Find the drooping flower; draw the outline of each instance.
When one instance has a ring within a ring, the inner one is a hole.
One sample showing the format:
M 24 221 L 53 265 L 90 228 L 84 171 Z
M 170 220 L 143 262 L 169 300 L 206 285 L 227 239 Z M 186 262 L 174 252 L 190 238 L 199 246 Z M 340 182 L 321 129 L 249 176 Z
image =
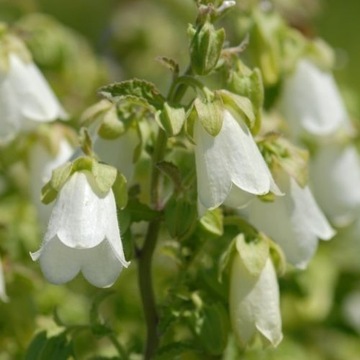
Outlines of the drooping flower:
M 8 66 L 6 70 L 0 70 L 0 140 L 5 142 L 11 140 L 18 132 L 32 130 L 41 123 L 53 121 L 59 118 L 62 119 L 68 117 L 44 77 L 34 63 L 26 60 L 14 53 L 8 54 Z
M 9 300 L 7 295 L 6 292 L 5 285 L 5 281 L 4 277 L 3 268 L 1 260 L 0 261 L 0 298 L 3 302 L 7 302 Z
M 264 195 L 270 191 L 281 196 L 281 192 L 276 185 L 268 168 L 249 130 L 244 122 L 240 119 L 236 119 L 229 111 L 224 110 L 223 123 L 220 132 L 215 137 L 208 134 L 199 121 L 196 122 L 194 130 L 196 170 L 197 174 L 197 183 L 198 195 L 200 206 L 209 209 L 213 209 L 219 206 L 223 203 L 233 207 L 241 207 L 245 205 L 256 195 Z
M 229 297 L 230 315 L 233 330 L 240 344 L 245 345 L 249 343 L 254 339 L 256 335 L 260 335 L 263 343 L 276 346 L 282 341 L 281 318 L 279 304 L 279 290 L 274 266 L 270 257 L 268 257 L 262 270 L 258 275 L 251 274 L 246 267 L 241 257 L 237 252 L 233 260 L 230 277 L 230 293 Z
M 332 142 L 333 143 L 323 144 L 319 146 L 310 164 L 310 178 L 317 201 L 323 210 L 336 225 L 341 226 L 345 225 L 352 221 L 359 212 L 360 206 L 360 158 L 356 148 L 352 145 L 343 145 Z
M 32 254 L 33 260 L 39 260 L 43 272 L 48 281 L 55 284 L 60 284 L 70 281 L 81 271 L 85 278 L 92 284 L 99 287 L 107 287 L 113 284 L 123 268 L 129 265 L 125 258 L 122 245 L 118 224 L 114 194 L 111 189 L 105 193 L 101 191 L 96 183 L 93 174 L 86 170 L 74 172 L 61 189 L 56 200 L 42 246 L 38 252 Z
M 248 215 L 249 222 L 269 236 L 280 245 L 285 254 L 287 261 L 299 268 L 305 268 L 317 249 L 319 239 L 327 240 L 333 237 L 335 233 L 317 204 L 308 186 L 300 187 L 294 179 L 283 171 L 279 171 L 277 179 L 278 184 L 284 192 L 285 196 L 275 198 L 273 202 L 266 202 L 256 199 L 250 203 L 248 207 L 245 211 Z
M 297 138 L 306 133 L 314 136 L 321 137 L 329 136 L 334 134 L 340 130 L 346 131 L 351 129 L 350 121 L 337 86 L 331 73 L 322 70 L 309 60 L 305 59 L 301 59 L 298 63 L 294 72 L 285 80 L 280 103 L 280 109 L 286 120 L 294 137 Z

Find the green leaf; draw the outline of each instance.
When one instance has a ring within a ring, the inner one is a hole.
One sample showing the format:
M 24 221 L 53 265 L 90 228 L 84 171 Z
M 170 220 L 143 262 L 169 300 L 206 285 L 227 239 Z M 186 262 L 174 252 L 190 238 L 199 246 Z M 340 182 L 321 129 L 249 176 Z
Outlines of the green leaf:
M 45 347 L 47 340 L 47 338 L 46 331 L 41 331 L 43 332 L 38 333 L 32 341 L 29 346 L 26 352 L 25 356 L 25 360 L 35 360 L 40 359 L 41 353 L 42 351 Z
M 178 197 L 174 196 L 169 199 L 166 205 L 165 212 L 165 223 L 168 230 L 170 234 L 173 238 L 180 238 L 187 233 L 196 220 L 197 214 L 196 206 L 188 201 Z
M 127 205 L 126 209 L 130 214 L 132 222 L 148 221 L 146 222 L 151 221 L 155 219 L 159 216 L 159 212 L 156 211 L 152 209 L 148 206 L 142 203 L 136 198 L 130 198 Z
M 225 308 L 221 303 L 218 302 L 213 304 L 204 306 L 201 312 L 202 317 L 201 318 L 201 323 L 197 330 L 199 340 L 202 346 L 205 350 L 205 352 L 213 356 L 218 356 L 222 354 L 226 346 L 228 338 L 230 327 L 229 323 L 228 314 Z
M 125 97 L 130 96 L 141 100 L 145 100 L 149 104 L 157 109 L 161 109 L 165 101 L 164 97 L 160 93 L 154 84 L 151 83 L 144 80 L 136 79 L 110 84 L 99 89 L 99 94 L 112 101 L 117 101 Z
M 115 197 L 117 208 L 122 209 L 126 206 L 128 199 L 127 186 L 127 182 L 126 178 L 122 174 L 117 171 L 116 176 L 116 178 L 112 186 L 112 189 Z
M 259 275 L 264 267 L 267 260 L 269 256 L 269 243 L 266 238 L 259 233 L 258 237 L 247 242 L 244 234 L 239 234 L 236 238 L 236 248 L 243 262 L 249 273 L 255 276 Z

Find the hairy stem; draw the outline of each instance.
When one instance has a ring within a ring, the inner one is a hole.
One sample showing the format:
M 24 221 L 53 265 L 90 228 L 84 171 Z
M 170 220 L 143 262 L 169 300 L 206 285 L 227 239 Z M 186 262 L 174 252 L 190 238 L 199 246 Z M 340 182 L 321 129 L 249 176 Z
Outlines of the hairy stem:
M 154 293 L 152 275 L 152 259 L 159 233 L 161 220 L 157 218 L 151 221 L 149 224 L 144 244 L 138 255 L 138 261 L 139 267 L 138 271 L 139 277 L 138 277 L 140 292 L 146 324 L 147 336 L 144 358 L 146 360 L 153 358 L 159 344 L 159 340 L 157 331 L 158 317 Z M 151 202 L 154 209 L 160 210 L 162 205 L 160 202 L 160 193 L 161 183 L 160 172 L 156 164 L 163 159 L 166 147 L 167 138 L 165 132 L 160 128 L 152 159 L 151 190 Z

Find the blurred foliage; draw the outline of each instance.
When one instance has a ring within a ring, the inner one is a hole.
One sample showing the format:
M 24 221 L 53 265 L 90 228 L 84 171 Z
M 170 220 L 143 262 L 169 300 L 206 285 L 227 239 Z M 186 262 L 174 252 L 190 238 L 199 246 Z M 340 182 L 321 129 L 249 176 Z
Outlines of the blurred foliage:
M 34 59 L 44 72 L 68 111 L 74 115 L 74 127 L 78 126 L 78 114 L 95 101 L 98 87 L 112 81 L 129 79 L 134 76 L 155 82 L 162 90 L 166 89 L 170 81 L 168 70 L 155 60 L 159 55 L 176 59 L 184 71 L 188 40 L 186 24 L 195 20 L 195 5 L 193 0 L 61 0 L 0 0 L 0 20 L 13 24 L 16 32 L 25 40 L 32 51 Z M 0 360 L 12 360 L 23 359 L 27 348 L 36 334 L 35 342 L 29 351 L 50 351 L 42 348 L 42 340 L 47 337 L 53 339 L 53 346 L 66 343 L 79 359 L 115 358 L 117 352 L 111 334 L 116 333 L 118 342 L 131 354 L 141 354 L 144 335 L 143 317 L 138 293 L 135 264 L 128 271 L 124 271 L 113 289 L 117 296 L 111 295 L 102 301 L 96 310 L 95 320 L 90 317 L 93 302 L 101 292 L 88 284 L 80 277 L 64 287 L 47 284 L 28 254 L 36 249 L 42 237 L 27 194 L 23 169 L 14 167 L 6 173 L 0 173 L 1 187 L 0 216 L 0 254 L 4 265 L 9 303 L 0 303 Z M 320 250 L 306 272 L 292 271 L 280 280 L 285 339 L 276 350 L 261 351 L 255 346 L 245 354 L 238 354 L 233 339 L 228 340 L 223 360 L 358 360 L 360 355 L 360 327 L 346 313 L 347 298 L 355 291 L 360 291 L 359 225 L 355 224 L 349 229 L 340 231 L 339 235 L 329 243 L 321 244 Z M 360 22 L 355 18 L 360 12 L 360 1 L 323 0 L 319 3 L 314 1 L 303 1 L 277 0 L 276 4 L 289 22 L 310 36 L 320 35 L 336 49 L 337 57 L 336 73 L 352 115 L 360 118 L 360 54 L 357 35 L 360 31 Z M 212 295 L 217 299 L 216 305 L 212 304 L 206 310 L 226 306 L 223 289 L 212 283 L 209 273 L 216 271 L 214 258 L 188 258 L 184 251 L 182 264 L 175 263 L 178 244 L 164 237 L 162 248 L 155 253 L 155 285 L 159 303 L 163 303 L 164 321 L 161 325 L 165 336 L 176 330 L 179 341 L 187 338 L 188 329 L 183 325 L 188 321 L 198 321 L 190 316 L 203 316 L 193 297 L 199 289 L 184 289 L 184 298 L 170 296 L 174 279 L 182 270 L 184 277 L 196 276 L 191 268 L 197 260 L 203 262 L 204 270 L 201 274 L 201 296 Z M 206 245 L 201 240 L 206 229 L 199 229 L 199 241 L 197 245 L 184 239 L 183 249 L 189 248 L 196 253 L 195 246 L 213 248 L 209 253 L 218 256 L 225 245 L 210 243 Z M 205 359 L 204 355 L 183 341 L 183 355 L 177 359 Z M 177 315 L 181 326 L 175 329 L 167 328 L 166 320 Z M 171 359 L 178 343 L 163 350 L 163 359 Z M 65 323 L 73 338 L 71 345 L 63 335 Z M 169 313 L 170 305 L 178 304 L 182 314 Z M 216 311 L 210 315 L 221 324 L 227 323 Z M 200 343 L 209 334 L 198 333 Z M 239 1 L 239 7 L 245 7 L 249 1 Z M 36 12 L 48 15 L 32 15 Z M 58 310 L 54 321 L 54 309 Z M 139 355 L 130 359 L 141 359 Z M 234 31 L 227 29 L 230 36 Z

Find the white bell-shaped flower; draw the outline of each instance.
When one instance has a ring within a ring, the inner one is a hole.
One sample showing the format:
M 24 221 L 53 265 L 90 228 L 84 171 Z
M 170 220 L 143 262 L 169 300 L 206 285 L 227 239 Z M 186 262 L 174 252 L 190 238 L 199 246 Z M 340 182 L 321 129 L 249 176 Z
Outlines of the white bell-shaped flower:
M 85 278 L 92 284 L 99 287 L 107 287 L 112 285 L 119 275 L 123 267 L 127 267 L 129 263 L 125 260 L 118 224 L 115 200 L 114 195 L 111 189 L 105 194 L 101 192 L 95 182 L 93 175 L 87 171 L 80 171 L 74 173 L 67 181 L 60 191 L 53 209 L 43 243 L 39 251 L 31 255 L 34 260 L 39 260 L 43 272 L 48 281 L 55 284 L 60 284 L 70 281 L 81 271 Z
M 229 111 L 225 110 L 224 114 L 222 128 L 216 137 L 209 135 L 198 120 L 195 124 L 194 133 L 194 139 L 196 144 L 195 151 L 198 196 L 200 208 L 213 209 L 225 202 L 225 204 L 234 207 L 240 207 L 244 206 L 256 195 L 264 195 L 270 191 L 281 196 L 281 192 L 276 185 L 268 168 L 249 130 L 246 125 L 241 119 L 237 120 L 234 117 Z
M 7 71 L 0 72 L 0 141 L 9 141 L 20 131 L 26 131 L 31 130 L 40 123 L 53 121 L 59 118 L 62 119 L 68 117 L 42 74 L 33 62 L 26 62 L 12 52 L 9 56 L 9 67 Z
M 276 198 L 273 202 L 266 202 L 256 199 L 251 203 L 245 211 L 248 215 L 249 222 L 261 231 L 265 233 L 280 245 L 286 257 L 287 261 L 299 268 L 305 268 L 317 249 L 319 239 L 328 240 L 333 237 L 335 233 L 317 204 L 308 186 L 301 188 L 294 179 L 282 171 L 277 179 L 280 188 L 285 192 L 285 196 Z
M 305 133 L 320 137 L 331 136 L 341 129 L 345 131 L 351 128 L 350 121 L 337 86 L 331 73 L 322 70 L 309 60 L 303 59 L 298 62 L 294 72 L 285 80 L 280 103 L 280 110 L 284 116 L 295 138 L 297 138 Z
M 39 220 L 43 227 L 45 227 L 49 220 L 50 212 L 49 205 L 44 205 L 41 201 L 41 189 L 51 178 L 52 171 L 69 160 L 74 152 L 74 149 L 66 138 L 62 138 L 59 142 L 58 149 L 56 154 L 50 152 L 50 151 L 45 145 L 40 142 L 37 142 L 30 148 L 29 153 L 30 195 L 33 203 L 37 209 Z
M 315 197 L 323 210 L 336 225 L 341 226 L 347 225 L 350 222 L 358 215 L 360 208 L 360 158 L 356 148 L 352 145 L 344 145 L 333 143 L 327 143 L 319 146 L 315 154 L 310 163 L 310 178 Z
M 9 300 L 7 294 L 6 295 L 5 281 L 4 277 L 3 268 L 1 260 L 0 261 L 0 300 L 4 301 L 2 302 L 7 302 Z
M 233 260 L 230 277 L 230 293 L 229 297 L 230 317 L 233 330 L 240 344 L 245 345 L 249 343 L 259 334 L 264 344 L 270 344 L 276 346 L 282 341 L 282 326 L 279 301 L 279 291 L 276 274 L 272 261 L 269 256 L 264 267 L 259 275 L 251 274 L 245 266 L 240 256 L 236 253 Z

